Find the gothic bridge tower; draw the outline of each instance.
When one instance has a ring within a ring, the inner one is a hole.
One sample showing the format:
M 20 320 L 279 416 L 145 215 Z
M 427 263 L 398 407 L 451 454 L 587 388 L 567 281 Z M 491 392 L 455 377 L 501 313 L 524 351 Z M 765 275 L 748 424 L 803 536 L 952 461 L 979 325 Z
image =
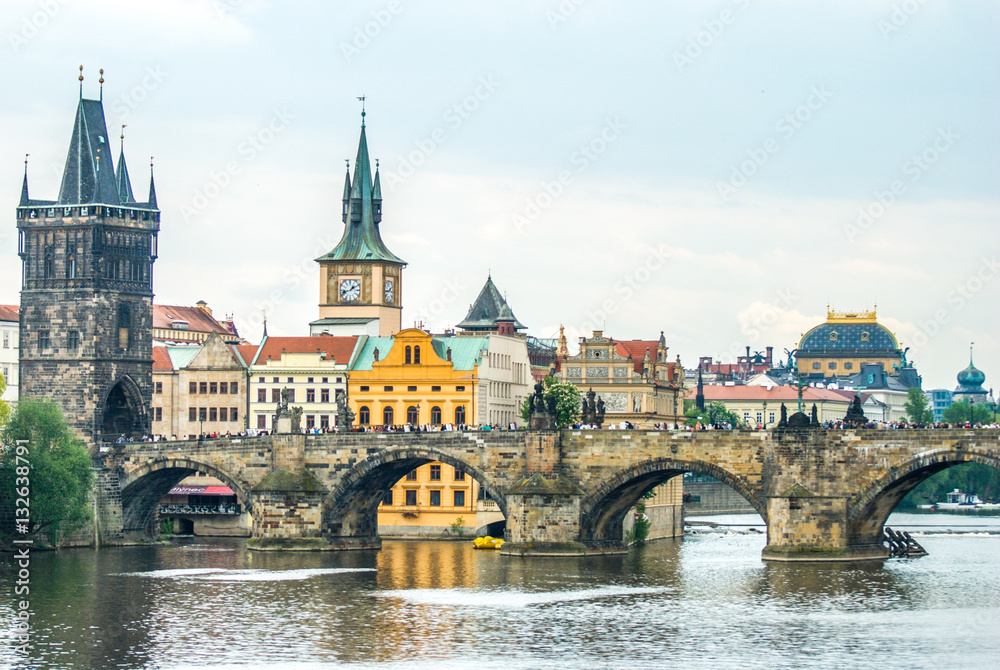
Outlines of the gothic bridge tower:
M 381 238 L 382 200 L 380 181 L 377 166 L 373 182 L 364 121 L 365 112 L 362 110 L 362 126 L 353 179 L 348 171 L 346 176 L 343 197 L 342 219 L 345 226 L 342 238 L 334 249 L 316 260 L 320 266 L 320 287 L 319 320 L 310 323 L 311 334 L 391 336 L 400 331 L 402 306 L 401 275 L 406 263 L 388 250 Z
M 26 160 L 25 176 L 17 212 L 18 252 L 22 262 L 20 334 L 20 398 L 51 399 L 61 407 L 68 422 L 88 443 L 149 433 L 152 384 L 152 268 L 156 257 L 160 215 L 151 170 L 148 202 L 136 202 L 132 191 L 122 145 L 115 170 L 101 99 L 84 99 L 81 91 L 58 200 L 40 200 L 29 198 Z

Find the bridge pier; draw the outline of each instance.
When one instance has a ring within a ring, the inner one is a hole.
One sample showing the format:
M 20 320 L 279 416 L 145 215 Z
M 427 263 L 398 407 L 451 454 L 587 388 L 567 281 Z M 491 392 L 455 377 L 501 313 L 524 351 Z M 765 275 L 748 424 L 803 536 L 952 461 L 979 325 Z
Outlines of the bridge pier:
M 769 497 L 767 501 L 768 517 L 767 534 L 768 543 L 762 553 L 762 560 L 776 562 L 831 562 L 881 560 L 888 558 L 888 552 L 880 543 L 858 542 L 849 534 L 848 513 L 848 497 L 815 496 L 800 485 L 796 484 L 782 496 Z

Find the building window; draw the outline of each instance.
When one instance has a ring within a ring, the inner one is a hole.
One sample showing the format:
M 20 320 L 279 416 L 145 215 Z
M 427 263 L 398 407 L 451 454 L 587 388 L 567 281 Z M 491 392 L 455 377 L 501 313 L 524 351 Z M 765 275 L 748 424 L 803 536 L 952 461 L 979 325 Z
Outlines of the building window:
M 464 406 L 460 406 L 455 408 L 455 424 L 466 424 L 466 412 Z
M 462 507 L 466 504 L 465 499 L 465 491 L 454 491 L 454 507 Z
M 49 331 L 45 330 L 46 331 L 39 331 L 38 338 L 38 342 L 39 348 L 43 350 L 50 348 L 50 335 Z
M 392 392 L 393 390 L 393 386 L 384 386 L 384 392 Z
M 199 393 L 202 394 L 207 394 L 208 390 L 208 386 L 207 382 L 199 382 Z
M 430 422 L 435 425 L 441 424 L 442 415 L 441 408 L 437 406 L 431 407 Z
M 744 412 L 743 418 L 745 422 L 749 423 L 750 419 L 750 412 Z
M 441 490 L 431 490 L 429 493 L 429 506 L 441 506 Z
M 465 386 L 463 385 L 461 386 L 456 386 L 456 392 L 464 392 L 465 390 Z
M 222 394 L 226 394 L 229 392 L 228 387 L 228 382 L 223 381 L 225 382 L 219 382 L 219 393 Z
M 207 419 L 207 409 L 203 407 L 198 409 L 198 417 L 199 421 L 206 421 Z
M 262 403 L 267 401 L 267 393 L 266 389 L 258 389 L 257 397 L 257 401 Z
M 410 346 L 406 346 L 404 352 L 404 364 L 412 364 L 412 350 Z
M 385 506 L 393 506 L 393 492 L 390 488 L 383 497 L 382 504 Z
M 295 402 L 295 397 L 296 391 L 294 388 L 290 388 L 289 390 L 288 388 L 288 401 L 291 403 Z
M 239 390 L 239 383 L 237 382 L 230 382 L 229 385 L 229 390 L 230 394 L 238 394 Z
M 323 388 L 325 389 L 321 389 L 320 393 L 321 403 L 329 403 L 329 389 Z
M 358 415 L 359 425 L 369 425 L 370 421 L 370 410 L 368 406 L 362 406 L 359 410 Z
M 405 490 L 405 506 L 417 506 L 417 490 Z
M 272 383 L 276 384 L 280 383 L 279 378 L 277 377 L 273 377 L 272 379 Z
M 320 415 L 320 428 L 324 431 L 329 428 L 329 415 Z
M 418 422 L 418 408 L 415 406 L 409 406 L 407 409 L 407 423 L 414 427 Z
M 432 386 L 431 389 L 432 392 L 440 392 L 441 390 L 441 386 Z
M 774 424 L 775 420 L 775 413 L 773 412 L 769 412 L 768 414 L 769 418 L 768 423 Z
M 219 412 L 218 420 L 224 422 L 228 421 L 228 408 L 222 407 L 224 408 L 219 408 L 218 412 Z
M 189 382 L 189 394 L 197 394 L 197 383 L 195 382 Z
M 394 412 L 392 407 L 385 407 L 383 411 L 383 425 L 390 426 L 394 424 Z
M 265 383 L 265 378 L 263 377 L 258 377 L 258 383 Z
M 212 422 L 218 421 L 218 412 L 217 408 L 213 407 L 209 409 L 209 421 Z
M 197 412 L 196 408 L 192 407 L 190 408 L 189 409 L 189 421 L 193 421 L 192 422 L 197 420 Z
M 414 350 L 414 364 L 420 364 L 420 347 L 415 345 Z
M 817 370 L 821 369 L 821 365 L 820 362 L 814 362 L 812 365 L 812 369 Z
M 416 481 L 417 479 L 417 470 L 413 469 L 406 474 L 406 480 L 411 481 Z
M 162 382 L 157 381 L 159 382 L 155 382 L 154 391 L 157 394 L 162 394 Z
M 844 364 L 844 368 L 845 370 L 849 370 L 853 369 L 853 363 L 851 362 L 845 362 Z
M 311 383 L 310 384 L 314 383 L 314 378 L 312 377 L 307 377 L 307 383 Z
M 294 378 L 292 377 L 288 377 L 287 379 L 287 383 L 292 384 L 290 383 L 294 383 Z
M 360 386 L 359 392 L 368 392 L 369 390 L 369 386 L 365 386 L 367 385 L 363 386 Z
M 315 389 L 310 388 L 306 390 L 306 402 L 311 403 L 315 402 Z
M 829 362 L 828 367 L 831 370 L 835 370 L 837 367 L 837 363 L 835 362 Z
M 315 415 L 306 415 L 305 419 L 306 429 L 310 430 L 315 428 Z
M 266 415 L 257 415 L 257 429 L 266 429 Z
M 279 403 L 281 399 L 280 395 L 281 393 L 280 389 L 272 389 L 271 394 L 271 403 Z
M 441 481 L 441 465 L 437 464 L 430 466 L 430 473 L 429 477 L 430 481 Z
M 238 419 L 238 415 L 237 408 L 235 407 L 231 407 L 230 410 L 230 422 L 236 422 Z
M 465 481 L 465 471 L 455 468 L 454 471 L 454 481 Z
M 9 348 L 9 344 L 10 340 L 8 332 L 4 332 L 3 335 L 3 348 Z
M 208 392 L 211 394 L 217 394 L 218 392 L 218 386 L 217 382 L 210 382 L 209 387 L 210 391 Z
M 162 421 L 162 407 L 156 407 L 155 410 L 155 421 Z
M 417 390 L 417 386 L 408 386 L 407 389 L 408 392 L 416 392 Z
M 67 341 L 67 348 L 71 350 L 75 350 L 79 348 L 80 342 L 79 332 L 74 330 L 75 331 L 69 331 Z
M 321 380 L 322 383 L 328 383 L 329 379 L 328 377 L 322 377 Z M 339 378 L 338 381 L 339 383 Z
M 763 413 L 761 412 L 757 412 L 756 415 L 756 421 L 759 425 L 763 420 Z

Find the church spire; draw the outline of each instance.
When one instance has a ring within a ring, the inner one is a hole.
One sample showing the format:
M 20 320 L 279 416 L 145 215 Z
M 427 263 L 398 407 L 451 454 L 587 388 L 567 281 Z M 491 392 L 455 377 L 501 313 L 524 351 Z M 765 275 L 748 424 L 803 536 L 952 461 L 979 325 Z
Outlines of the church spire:
M 119 200 L 123 205 L 128 204 L 135 203 L 135 199 L 131 187 L 130 180 L 124 155 L 124 128 L 127 126 L 123 123 L 121 127 L 120 144 L 120 153 L 117 164 L 116 171 Z
M 379 162 L 376 158 L 376 169 L 372 196 L 373 220 L 375 224 L 380 224 L 382 216 L 381 207 L 382 199 L 379 172 Z
M 345 183 L 343 197 L 343 204 L 342 219 L 345 224 L 347 221 L 351 192 L 350 165 L 349 160 L 346 160 L 347 167 L 345 177 Z
M 85 99 L 81 95 L 63 174 L 58 203 L 66 205 L 85 204 L 121 205 L 117 185 L 110 156 L 108 136 L 102 101 Z

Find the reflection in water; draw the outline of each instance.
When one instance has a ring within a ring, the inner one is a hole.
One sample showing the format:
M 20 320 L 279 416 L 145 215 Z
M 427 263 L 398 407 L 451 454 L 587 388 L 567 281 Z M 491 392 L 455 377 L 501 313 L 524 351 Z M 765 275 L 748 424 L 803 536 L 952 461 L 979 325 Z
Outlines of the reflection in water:
M 0 645 L 0 667 L 63 668 L 165 668 L 237 666 L 247 668 L 370 666 L 456 668 L 495 662 L 511 668 L 728 667 L 831 667 L 884 664 L 896 667 L 991 666 L 1000 652 L 996 627 L 1000 622 L 1000 536 L 931 536 L 921 539 L 932 555 L 920 559 L 858 565 L 764 564 L 759 557 L 765 541 L 760 533 L 729 533 L 723 531 L 654 543 L 617 557 L 520 559 L 472 549 L 469 542 L 386 542 L 381 552 L 291 553 L 247 552 L 242 539 L 188 540 L 165 546 L 66 551 L 33 556 L 34 647 L 29 659 L 17 658 L 9 645 Z M 12 591 L 7 579 L 0 591 L 0 611 L 9 616 Z

